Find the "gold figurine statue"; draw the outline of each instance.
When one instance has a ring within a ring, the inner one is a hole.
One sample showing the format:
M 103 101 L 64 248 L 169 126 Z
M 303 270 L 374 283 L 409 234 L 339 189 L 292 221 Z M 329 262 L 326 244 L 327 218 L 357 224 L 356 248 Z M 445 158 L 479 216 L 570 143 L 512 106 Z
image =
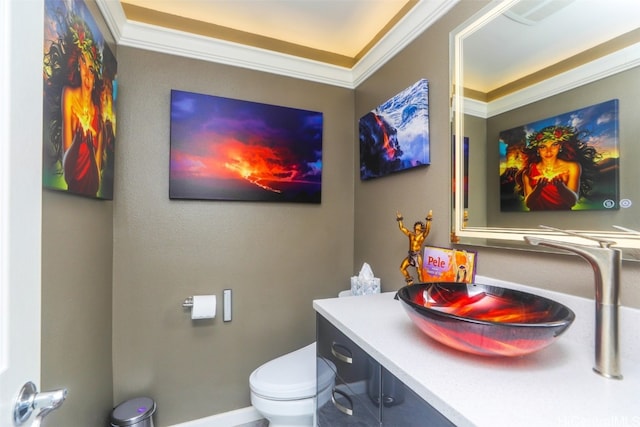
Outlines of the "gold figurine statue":
M 412 285 L 415 279 L 409 274 L 408 267 L 414 267 L 417 273 L 419 282 L 423 282 L 423 276 L 422 267 L 423 259 L 421 251 L 424 242 L 430 231 L 432 218 L 432 213 L 431 209 L 426 217 L 426 224 L 420 221 L 415 222 L 413 232 L 406 228 L 403 223 L 403 217 L 401 213 L 397 212 L 396 218 L 399 228 L 409 239 L 409 249 L 407 257 L 403 260 L 400 266 L 400 270 L 405 278 L 406 285 Z

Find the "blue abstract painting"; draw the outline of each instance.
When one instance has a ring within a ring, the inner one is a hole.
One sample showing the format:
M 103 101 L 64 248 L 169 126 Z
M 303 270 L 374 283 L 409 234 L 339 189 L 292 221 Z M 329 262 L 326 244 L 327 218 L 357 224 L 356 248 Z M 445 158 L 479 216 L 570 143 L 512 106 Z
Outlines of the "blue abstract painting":
M 368 113 L 359 120 L 360 168 L 360 176 L 362 180 L 366 180 L 387 175 L 391 173 L 430 164 L 429 139 L 428 80 L 422 79 Z

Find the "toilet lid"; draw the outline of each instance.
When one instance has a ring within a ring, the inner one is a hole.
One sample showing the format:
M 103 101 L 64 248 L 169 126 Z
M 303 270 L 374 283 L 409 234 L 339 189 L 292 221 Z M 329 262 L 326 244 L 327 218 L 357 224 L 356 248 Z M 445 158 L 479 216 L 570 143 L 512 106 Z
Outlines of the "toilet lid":
M 305 347 L 277 358 L 266 363 L 254 370 L 250 377 L 250 387 L 253 392 L 266 398 L 274 400 L 283 400 L 303 399 L 316 396 L 316 369 L 321 389 L 325 388 L 334 381 L 334 373 L 326 363 L 317 363 L 315 342 Z

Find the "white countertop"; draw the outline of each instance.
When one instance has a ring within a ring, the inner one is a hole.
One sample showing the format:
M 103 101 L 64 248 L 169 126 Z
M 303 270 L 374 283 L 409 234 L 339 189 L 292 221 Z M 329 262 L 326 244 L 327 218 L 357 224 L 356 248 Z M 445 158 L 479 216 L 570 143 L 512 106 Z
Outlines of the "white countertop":
M 444 346 L 429 338 L 414 325 L 398 301 L 394 300 L 395 292 L 364 296 L 315 300 L 312 307 L 457 426 L 498 427 L 566 427 L 572 426 L 587 427 L 640 427 L 640 310 L 621 307 L 620 317 L 621 367 L 624 380 L 607 379 L 593 372 L 595 306 L 591 300 L 500 281 L 484 277 L 476 277 L 476 282 L 513 288 L 548 297 L 567 305 L 576 313 L 576 319 L 569 329 L 552 345 L 536 353 L 518 358 L 495 358 L 471 355 Z

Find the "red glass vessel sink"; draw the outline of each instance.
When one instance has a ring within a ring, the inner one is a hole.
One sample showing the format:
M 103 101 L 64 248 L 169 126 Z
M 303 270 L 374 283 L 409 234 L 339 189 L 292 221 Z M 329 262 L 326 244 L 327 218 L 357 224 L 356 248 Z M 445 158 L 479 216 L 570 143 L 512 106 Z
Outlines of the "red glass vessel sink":
M 488 356 L 521 356 L 543 349 L 552 343 L 571 325 L 575 318 L 574 312 L 566 306 L 546 298 L 520 291 L 480 284 L 439 282 L 410 285 L 401 288 L 396 296 L 413 322 L 428 336 L 448 346 L 469 353 Z

